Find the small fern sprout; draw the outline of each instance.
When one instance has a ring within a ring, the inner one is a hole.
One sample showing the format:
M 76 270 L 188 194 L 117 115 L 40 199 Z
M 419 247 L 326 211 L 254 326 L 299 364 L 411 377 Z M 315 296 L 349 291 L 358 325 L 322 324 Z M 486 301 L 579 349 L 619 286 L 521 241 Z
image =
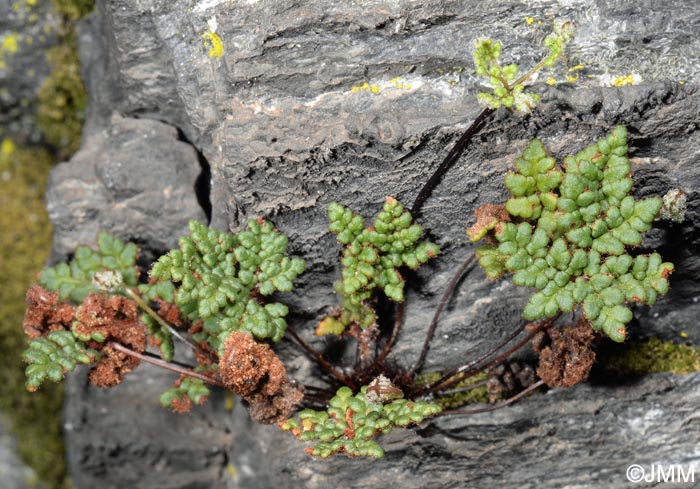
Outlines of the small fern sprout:
M 502 66 L 499 61 L 502 49 L 502 42 L 489 39 L 476 39 L 473 55 L 476 73 L 488 79 L 487 87 L 491 88 L 491 93 L 481 92 L 476 96 L 483 106 L 492 109 L 497 109 L 502 106 L 523 113 L 529 113 L 541 99 L 539 94 L 525 92 L 525 83 L 537 72 L 545 67 L 552 67 L 561 56 L 566 45 L 574 37 L 575 31 L 573 22 L 567 21 L 562 23 L 555 23 L 553 32 L 545 38 L 544 45 L 548 50 L 548 54 L 528 72 L 518 78 L 520 67 L 514 63 Z

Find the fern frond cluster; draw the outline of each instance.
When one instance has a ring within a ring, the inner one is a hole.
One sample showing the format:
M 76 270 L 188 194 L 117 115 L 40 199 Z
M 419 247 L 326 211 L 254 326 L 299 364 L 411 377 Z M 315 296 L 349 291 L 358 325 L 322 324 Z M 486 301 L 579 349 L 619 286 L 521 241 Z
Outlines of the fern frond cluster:
M 514 108 L 520 112 L 525 113 L 530 112 L 541 98 L 539 94 L 526 92 L 524 83 L 536 72 L 545 67 L 552 67 L 560 57 L 566 44 L 573 38 L 574 31 L 572 22 L 556 23 L 553 32 L 546 37 L 544 41 L 545 46 L 548 50 L 547 56 L 531 70 L 527 73 L 519 77 L 520 67 L 514 63 L 502 66 L 499 61 L 502 49 L 502 42 L 489 39 L 480 39 L 476 41 L 473 56 L 477 74 L 488 79 L 488 85 L 491 89 L 491 93 L 483 92 L 478 93 L 477 97 L 480 103 L 486 107 L 496 109 L 503 106 L 509 109 Z
M 439 253 L 438 246 L 430 242 L 419 242 L 424 230 L 421 226 L 414 223 L 411 214 L 395 198 L 387 197 L 382 210 L 377 215 L 371 227 L 366 227 L 362 216 L 335 202 L 330 203 L 328 208 L 329 230 L 337 235 L 338 242 L 344 246 L 342 257 L 342 278 L 334 284 L 335 291 L 341 296 L 341 311 L 325 318 L 316 330 L 318 335 L 331 334 L 340 335 L 353 323 L 364 329 L 376 323 L 377 317 L 370 301 L 377 290 L 381 290 L 386 296 L 396 302 L 403 302 L 405 281 L 398 269 L 405 266 L 415 270 Z
M 627 154 L 626 129 L 619 125 L 611 134 L 573 156 L 565 158 L 560 169 L 547 153 L 541 141 L 534 139 L 515 163 L 516 171 L 506 175 L 505 184 L 512 195 L 503 208 L 479 213 L 477 223 L 467 231 L 472 241 L 479 241 L 489 234 L 494 243 L 478 248 L 476 253 L 480 264 L 491 279 L 513 271 L 513 284 L 536 288 L 523 313 L 524 319 L 533 320 L 554 316 L 560 312 L 569 312 L 579 305 L 595 330 L 602 330 L 614 341 L 624 341 L 626 334 L 625 325 L 633 318 L 628 303 L 654 304 L 659 294 L 668 292 L 668 276 L 673 270 L 673 264 L 663 261 L 658 253 L 630 255 L 627 248 L 641 245 L 643 232 L 648 231 L 662 204 L 661 198 L 636 199 L 629 194 L 633 184 L 630 174 L 631 169 Z
M 203 320 L 203 330 L 195 335 L 196 341 L 206 341 L 216 352 L 220 349 L 223 339 L 232 331 L 250 332 L 256 339 L 270 339 L 275 342 L 281 339 L 286 329 L 285 317 L 289 311 L 285 305 L 275 302 L 264 304 L 260 296 L 270 296 L 275 292 L 292 290 L 292 281 L 303 272 L 305 265 L 301 258 L 291 258 L 286 255 L 288 238 L 274 229 L 271 223 L 262 220 L 248 222 L 248 230 L 233 234 L 208 228 L 203 224 L 196 221 L 190 221 L 191 236 L 182 237 L 179 242 L 180 248 L 171 251 L 156 262 L 150 272 L 151 278 L 174 283 L 176 288 L 175 302 L 185 316 L 192 321 Z
M 396 399 L 385 404 L 369 402 L 367 396 L 368 386 L 363 386 L 358 394 L 354 395 L 349 387 L 341 387 L 330 401 L 330 406 L 326 411 L 304 410 L 298 414 L 298 419 L 291 418 L 280 424 L 281 430 L 290 431 L 301 441 L 317 441 L 316 445 L 306 450 L 309 454 L 322 458 L 326 458 L 339 453 L 344 453 L 350 456 L 369 456 L 377 458 L 382 457 L 384 452 L 380 445 L 372 439 L 377 435 L 390 433 L 394 427 L 404 427 L 422 422 L 426 418 L 433 416 L 442 410 L 439 405 L 424 401 L 411 401 L 403 399 Z

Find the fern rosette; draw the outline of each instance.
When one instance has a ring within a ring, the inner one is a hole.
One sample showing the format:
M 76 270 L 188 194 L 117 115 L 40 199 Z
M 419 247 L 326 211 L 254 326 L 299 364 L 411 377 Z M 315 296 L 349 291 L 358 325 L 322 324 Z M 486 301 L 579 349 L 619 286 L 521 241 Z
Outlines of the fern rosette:
M 662 204 L 661 199 L 655 197 L 637 200 L 629 194 L 633 184 L 627 152 L 626 129 L 619 125 L 611 134 L 572 157 L 565 158 L 561 170 L 547 153 L 541 141 L 534 139 L 515 163 L 516 171 L 506 175 L 505 184 L 512 196 L 501 209 L 481 210 L 476 224 L 467 231 L 473 242 L 490 235 L 495 243 L 476 249 L 479 262 L 491 279 L 513 271 L 513 284 L 537 288 L 522 313 L 525 319 L 534 320 L 572 311 L 579 305 L 595 330 L 602 330 L 614 341 L 623 341 L 626 336 L 625 326 L 633 317 L 628 303 L 654 304 L 659 294 L 665 294 L 669 289 L 668 278 L 674 265 L 663 261 L 658 253 L 630 255 L 627 248 L 641 245 L 643 232 L 648 231 Z

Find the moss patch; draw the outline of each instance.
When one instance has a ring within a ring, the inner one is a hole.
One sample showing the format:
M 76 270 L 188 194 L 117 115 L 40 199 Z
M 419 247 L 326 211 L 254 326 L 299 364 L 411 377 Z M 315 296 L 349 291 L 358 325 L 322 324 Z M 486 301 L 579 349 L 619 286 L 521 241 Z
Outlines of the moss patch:
M 3 285 L 0 289 L 0 410 L 10 419 L 21 457 L 34 469 L 43 487 L 61 489 L 70 487 L 65 464 L 60 415 L 63 399 L 63 385 L 50 385 L 33 394 L 26 392 L 24 368 L 20 355 L 27 345 L 21 327 L 25 307 L 24 294 L 49 255 L 51 243 L 51 229 L 45 209 L 44 190 L 49 171 L 58 159 L 68 159 L 79 147 L 86 102 L 85 88 L 80 78 L 78 54 L 73 23 L 93 8 L 94 0 L 53 0 L 55 10 L 62 16 L 62 24 L 59 28 L 60 44 L 46 52 L 53 69 L 51 75 L 45 80 L 38 93 L 36 119 L 47 148 L 27 148 L 5 136 L 0 143 L 0 267 L 3 272 Z M 4 38 L 0 62 L 7 56 L 14 55 L 13 39 Z M 35 4 L 34 0 L 27 0 L 26 5 L 29 9 Z M 34 100 L 23 106 L 34 107 Z
M 53 166 L 55 159 L 48 151 L 41 149 L 25 149 L 17 146 L 9 140 L 3 140 L 3 150 L 0 156 L 0 252 L 0 268 L 3 272 L 3 285 L 0 289 L 0 409 L 11 418 L 22 458 L 33 467 L 42 481 L 46 481 L 53 487 L 67 487 L 60 421 L 60 411 L 62 404 L 62 388 L 56 385 L 33 394 L 26 392 L 24 370 L 20 355 L 26 345 L 21 326 L 24 312 L 24 294 L 47 259 L 51 244 L 51 228 L 45 209 L 43 194 L 49 169 Z
M 69 21 L 72 22 L 76 21 L 88 14 L 94 9 L 95 0 L 53 0 L 54 8 Z
M 54 147 L 60 159 L 66 159 L 79 149 L 82 126 L 84 121 L 87 98 L 84 85 L 80 76 L 79 60 L 75 34 L 66 35 L 63 43 L 47 51 L 47 59 L 53 68 L 52 72 L 43 83 L 38 94 L 37 125 L 43 134 L 45 141 Z
M 622 348 L 613 348 L 604 350 L 599 353 L 599 366 L 608 371 L 614 372 L 622 375 L 629 374 L 637 375 L 662 372 L 670 372 L 678 374 L 685 374 L 700 371 L 700 347 L 672 342 L 663 342 L 655 337 L 648 340 L 631 342 Z
M 490 402 L 486 386 L 482 385 L 478 387 L 458 392 L 456 392 L 482 382 L 489 378 L 488 373 L 483 372 L 468 378 L 451 387 L 447 392 L 451 393 L 436 395 L 434 402 L 444 409 L 453 409 L 472 404 L 482 403 L 486 404 Z M 426 385 L 437 381 L 444 375 L 440 372 L 432 372 L 419 377 L 417 381 L 418 386 Z

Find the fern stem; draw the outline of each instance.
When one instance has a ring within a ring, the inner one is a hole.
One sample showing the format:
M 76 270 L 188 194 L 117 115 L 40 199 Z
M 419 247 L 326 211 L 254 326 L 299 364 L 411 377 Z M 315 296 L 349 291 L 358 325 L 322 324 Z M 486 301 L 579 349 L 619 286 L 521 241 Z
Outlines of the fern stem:
M 305 351 L 311 355 L 327 372 L 343 384 L 348 386 L 354 389 L 356 387 L 352 381 L 352 380 L 335 369 L 321 354 L 317 352 L 301 339 L 297 333 L 288 326 L 287 331 Z
M 469 415 L 498 410 L 511 404 L 530 393 L 531 392 L 544 385 L 544 381 L 540 380 L 519 393 L 506 400 L 496 404 L 482 408 L 470 409 L 461 409 L 449 410 L 441 412 L 436 416 L 463 415 Z
M 382 364 L 391 350 L 397 338 L 403 321 L 403 317 L 405 308 L 405 302 L 403 302 L 398 304 L 395 321 L 393 327 L 391 335 L 388 341 L 382 350 L 380 355 L 377 360 L 379 364 Z
M 131 288 L 125 287 L 124 291 L 128 297 L 135 301 L 142 310 L 162 327 L 179 340 L 186 344 L 193 350 L 203 355 L 216 364 L 217 361 L 209 352 L 205 351 L 189 339 L 180 334 L 176 329 L 169 324 L 159 315 L 136 293 Z
M 213 378 L 203 374 L 196 372 L 190 368 L 181 366 L 150 355 L 140 353 L 130 349 L 122 344 L 114 342 L 109 342 L 108 346 L 116 350 L 150 364 L 187 376 L 199 379 L 211 384 L 223 388 L 227 388 L 224 384 Z
M 453 370 L 431 385 L 422 390 L 420 394 L 431 393 L 436 393 L 442 389 L 448 388 L 479 373 L 486 371 L 498 365 L 511 355 L 523 347 L 541 330 L 551 324 L 552 320 L 544 320 L 539 323 L 528 332 L 527 336 L 515 345 L 488 363 L 477 368 L 475 368 L 477 364 L 486 359 L 508 343 L 520 333 L 526 327 L 528 323 L 522 324 L 510 335 L 508 339 L 492 350 L 475 361 L 468 363 Z
M 417 361 L 412 368 L 410 372 L 412 376 L 421 369 L 425 361 L 430 344 L 437 326 L 440 315 L 443 309 L 447 304 L 453 295 L 458 284 L 465 274 L 469 266 L 476 256 L 472 253 L 462 264 L 449 283 L 436 309 L 428 329 L 421 352 Z
M 421 189 L 413 204 L 411 209 L 411 213 L 415 218 L 419 213 L 425 200 L 429 197 L 433 190 L 438 184 L 443 176 L 454 164 L 468 146 L 476 133 L 481 130 L 495 110 L 490 108 L 485 108 L 477 116 L 469 127 L 465 131 L 457 142 L 449 152 L 445 158 Z

